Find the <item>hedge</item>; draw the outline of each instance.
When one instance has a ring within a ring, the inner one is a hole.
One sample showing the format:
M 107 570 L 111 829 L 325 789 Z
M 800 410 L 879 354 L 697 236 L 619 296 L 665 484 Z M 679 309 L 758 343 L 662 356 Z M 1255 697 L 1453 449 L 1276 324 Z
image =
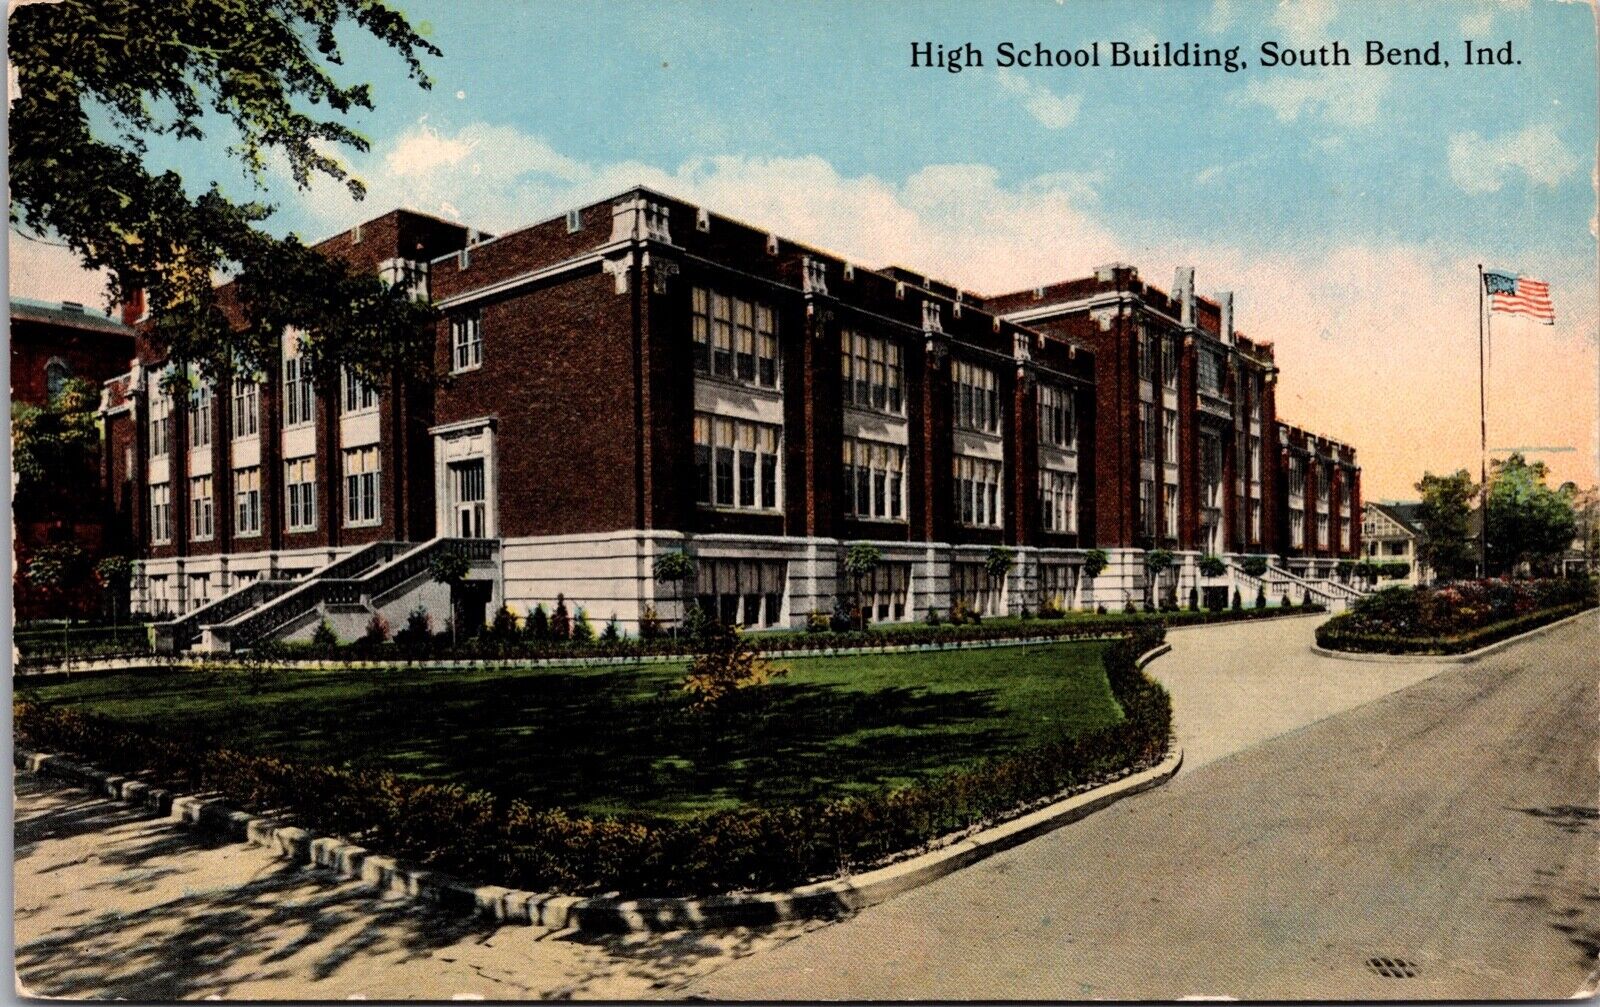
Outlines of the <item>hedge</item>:
M 1362 634 L 1337 624 L 1340 616 L 1317 628 L 1317 644 L 1325 649 L 1361 653 L 1445 655 L 1458 654 L 1478 649 L 1595 607 L 1593 602 L 1575 602 L 1521 615 L 1461 634 L 1438 637 L 1403 637 Z
M 451 873 L 535 891 L 669 895 L 789 887 L 863 868 L 954 831 L 987 822 L 1070 789 L 1159 762 L 1166 753 L 1172 726 L 1169 696 L 1137 667 L 1137 658 L 1165 637 L 1160 627 L 1143 627 L 1107 648 L 1104 660 L 1110 686 L 1125 715 L 1118 724 L 1003 755 L 916 785 L 875 795 L 768 808 L 742 808 L 673 822 L 577 817 L 484 792 L 405 779 L 388 772 L 302 764 L 210 746 L 203 742 L 124 729 L 108 720 L 19 698 L 14 701 L 14 727 L 19 745 L 74 754 L 123 772 L 138 771 L 173 789 L 216 793 L 243 809 L 291 814 L 298 824 Z
M 1317 644 L 1329 649 L 1357 652 L 1402 654 L 1415 653 L 1451 654 L 1472 650 L 1570 615 L 1596 604 L 1594 583 L 1582 578 L 1523 581 L 1496 580 L 1455 582 L 1436 588 L 1416 589 L 1390 588 L 1359 600 L 1350 610 L 1318 627 Z

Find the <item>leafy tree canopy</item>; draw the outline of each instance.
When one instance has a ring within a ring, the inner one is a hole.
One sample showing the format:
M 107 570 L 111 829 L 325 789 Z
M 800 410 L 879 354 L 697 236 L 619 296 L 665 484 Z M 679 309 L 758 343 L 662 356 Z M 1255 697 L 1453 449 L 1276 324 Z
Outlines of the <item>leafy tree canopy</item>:
M 8 113 L 12 226 L 60 237 L 88 268 L 108 270 L 110 298 L 126 301 L 145 290 L 156 343 L 213 378 L 236 366 L 264 372 L 276 361 L 277 341 L 287 326 L 301 332 L 308 364 L 324 380 L 345 364 L 377 384 L 395 367 L 414 367 L 432 343 L 419 328 L 433 313 L 402 289 L 305 246 L 296 237 L 276 238 L 260 228 L 273 209 L 257 201 L 235 202 L 215 183 L 193 197 L 176 171 L 151 172 L 144 162 L 151 138 L 214 143 L 207 131 L 220 125 L 233 139 L 227 150 L 261 187 L 270 162 L 279 158 L 302 190 L 318 175 L 335 179 L 359 199 L 365 190 L 337 159 L 338 148 L 366 151 L 369 143 L 339 119 L 354 110 L 373 107 L 369 84 L 341 84 L 332 73 L 342 62 L 339 34 L 354 25 L 397 52 L 420 87 L 429 87 L 420 57 L 440 54 L 395 10 L 380 0 L 63 0 L 19 6 L 9 17 L 9 51 L 18 86 Z M 235 277 L 233 306 L 243 326 L 230 325 L 212 283 L 218 271 Z
M 1428 472 L 1415 486 L 1422 499 L 1416 515 L 1425 535 L 1418 548 L 1418 557 L 1443 579 L 1454 579 L 1471 575 L 1476 562 L 1474 549 L 1469 537 L 1468 519 L 1472 501 L 1477 489 L 1468 472 L 1464 469 L 1443 477 Z
M 100 397 L 94 384 L 80 377 L 67 380 L 61 392 L 43 407 L 14 402 L 11 410 L 13 449 L 12 462 L 16 485 L 13 506 L 17 516 L 50 516 L 70 520 L 97 507 L 95 495 L 84 489 L 95 484 L 100 445 L 97 411 Z
M 1513 453 L 1507 460 L 1494 462 L 1491 469 L 1488 497 L 1488 544 L 1490 568 L 1495 571 L 1509 571 L 1524 563 L 1542 565 L 1558 556 L 1571 545 L 1576 532 L 1572 493 L 1561 493 L 1546 484 L 1548 470 L 1543 462 L 1528 462 L 1521 454 Z

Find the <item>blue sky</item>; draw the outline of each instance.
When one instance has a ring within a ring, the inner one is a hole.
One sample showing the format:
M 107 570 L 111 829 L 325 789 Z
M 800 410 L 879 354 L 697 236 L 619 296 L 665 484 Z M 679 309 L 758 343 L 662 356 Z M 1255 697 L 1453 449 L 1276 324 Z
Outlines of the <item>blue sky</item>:
M 402 203 L 495 230 L 535 221 L 640 180 L 870 263 L 904 262 L 988 293 L 1082 273 L 1099 262 L 1123 258 L 1164 287 L 1177 263 L 1197 266 L 1201 290 L 1236 289 L 1244 329 L 1279 346 L 1289 415 L 1367 448 L 1369 496 L 1402 496 L 1424 468 L 1476 467 L 1476 309 L 1472 265 L 1483 260 L 1551 280 L 1561 322 L 1552 328 L 1500 321 L 1491 440 L 1575 447 L 1547 458 L 1560 476 L 1593 483 L 1597 450 L 1595 360 L 1595 26 L 1590 6 L 1543 1 L 1412 4 L 1192 0 L 1188 2 L 559 4 L 456 0 L 403 5 L 445 54 L 428 62 L 433 91 L 411 86 L 399 59 L 353 37 L 344 79 L 372 81 L 379 108 L 355 120 L 374 150 L 349 161 L 373 192 L 362 206 L 327 184 L 302 194 L 275 175 L 265 196 L 281 206 L 272 226 L 316 238 Z M 1053 47 L 1166 40 L 1240 49 L 1249 69 L 1000 69 L 992 64 L 958 73 L 908 67 L 912 42 L 975 43 L 989 55 L 1005 40 Z M 1260 68 L 1256 47 L 1269 38 L 1289 46 L 1344 41 L 1357 66 L 1308 70 Z M 252 190 L 212 143 L 156 152 L 197 183 L 215 177 L 241 197 Z M 1405 47 L 1440 42 L 1451 69 L 1360 66 L 1367 38 Z M 1518 66 L 1462 69 L 1462 39 L 1514 45 Z

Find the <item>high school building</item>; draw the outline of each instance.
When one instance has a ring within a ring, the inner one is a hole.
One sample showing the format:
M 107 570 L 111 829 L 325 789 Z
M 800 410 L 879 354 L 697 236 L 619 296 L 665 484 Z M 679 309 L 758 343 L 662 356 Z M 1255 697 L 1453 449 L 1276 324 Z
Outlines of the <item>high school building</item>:
M 1138 601 L 1145 597 L 1144 551 L 1173 549 L 1175 587 L 1200 585 L 1199 556 L 1271 555 L 1283 577 L 1326 578 L 1336 557 L 1357 555 L 1358 472 L 1353 451 L 1277 423 L 1271 347 L 1234 332 L 1230 298 L 1198 298 L 1187 270 L 1171 295 L 1144 284 L 1131 266 L 1105 266 L 1090 278 L 992 298 L 899 268 L 873 269 L 641 187 L 496 238 L 403 210 L 372 220 L 320 245 L 407 284 L 438 306 L 436 385 L 397 377 L 386 391 L 348 379 L 322 388 L 301 368 L 291 333 L 278 371 L 170 394 L 169 363 L 144 347 L 131 372 L 107 385 L 108 467 L 138 505 L 127 517 L 142 557 L 135 604 L 181 617 L 167 632 L 175 646 L 239 647 L 267 635 L 302 635 L 324 617 L 349 637 L 377 610 L 396 625 L 417 604 L 447 611 L 429 572 L 432 556 L 456 551 L 473 561 L 469 617 L 502 600 L 521 612 L 558 597 L 633 630 L 647 605 L 675 618 L 680 587 L 653 579 L 655 556 L 684 548 L 696 558 L 697 578 L 680 590 L 723 620 L 751 627 L 794 626 L 857 588 L 840 567 L 848 544 L 874 542 L 884 561 L 859 587 L 872 619 L 915 620 L 959 602 L 989 613 Z M 1296 505 L 1285 493 L 1296 450 L 1314 473 Z M 1104 549 L 1111 563 L 1097 578 L 1081 575 L 1087 549 Z M 1295 506 L 1327 537 L 1290 538 Z M 1010 573 L 993 577 L 985 563 L 997 546 L 1013 553 Z

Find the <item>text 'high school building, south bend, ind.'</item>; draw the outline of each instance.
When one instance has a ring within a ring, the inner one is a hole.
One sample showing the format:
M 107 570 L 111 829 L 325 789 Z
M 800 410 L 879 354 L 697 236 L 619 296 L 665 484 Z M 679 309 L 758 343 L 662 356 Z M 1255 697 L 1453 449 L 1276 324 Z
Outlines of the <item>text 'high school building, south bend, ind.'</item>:
M 129 372 L 107 382 L 102 405 L 113 528 L 138 556 L 132 607 L 173 618 L 157 632 L 165 646 L 222 650 L 308 635 L 324 617 L 348 640 L 378 611 L 396 626 L 419 604 L 446 618 L 450 594 L 429 573 L 440 551 L 468 557 L 471 611 L 505 603 L 522 613 L 558 597 L 634 632 L 646 605 L 673 619 L 679 587 L 653 579 L 656 556 L 684 548 L 696 559 L 696 579 L 682 589 L 720 619 L 753 628 L 798 626 L 856 588 L 841 566 L 850 543 L 876 543 L 884 560 L 861 587 L 869 618 L 909 622 L 961 602 L 986 613 L 1140 603 L 1225 583 L 1257 593 L 1239 566 L 1250 555 L 1270 558 L 1269 576 L 1334 603 L 1356 593 L 1340 583 L 1339 560 L 1359 558 L 1360 475 L 1354 448 L 1278 421 L 1273 347 L 1235 331 L 1231 295 L 1196 296 L 1193 269 L 1180 268 L 1170 293 L 1148 285 L 1131 265 L 1109 264 L 1082 278 L 990 297 L 899 268 L 868 268 L 642 187 L 498 237 L 401 209 L 371 220 L 318 246 L 411 287 L 437 304 L 437 384 L 399 376 L 382 391 L 349 379 L 321 388 L 301 366 L 296 336 L 285 336 L 280 369 L 169 394 L 168 362 L 143 338 Z M 997 546 L 1014 551 L 1010 573 L 991 577 L 985 561 Z M 1144 560 L 1148 549 L 1171 550 L 1172 566 L 1152 576 Z M 1082 573 L 1091 548 L 1109 560 L 1097 577 Z

